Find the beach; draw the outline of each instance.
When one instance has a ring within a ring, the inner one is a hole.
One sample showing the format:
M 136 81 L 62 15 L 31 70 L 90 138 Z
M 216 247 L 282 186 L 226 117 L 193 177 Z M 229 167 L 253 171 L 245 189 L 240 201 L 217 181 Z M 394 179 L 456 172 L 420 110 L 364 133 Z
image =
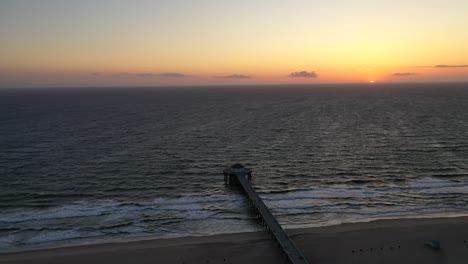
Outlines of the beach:
M 289 235 L 304 254 L 310 263 L 468 263 L 468 217 L 448 218 L 391 219 L 314 228 L 288 230 Z M 289 263 L 266 231 L 245 233 L 216 235 L 203 237 L 192 237 L 169 239 L 161 239 L 103 244 L 77 246 L 49 249 L 44 249 L 0 254 L 0 263 L 146 263 Z M 441 249 L 435 249 L 425 244 L 434 240 L 438 241 Z

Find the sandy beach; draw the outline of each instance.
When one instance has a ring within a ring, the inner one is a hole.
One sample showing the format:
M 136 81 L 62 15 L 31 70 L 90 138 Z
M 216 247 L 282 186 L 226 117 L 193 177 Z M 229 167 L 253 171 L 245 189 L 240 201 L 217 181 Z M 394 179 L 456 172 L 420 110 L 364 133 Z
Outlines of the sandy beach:
M 468 263 L 468 217 L 459 217 L 455 218 L 378 220 L 362 223 L 345 224 L 334 226 L 315 228 L 288 230 L 289 234 L 302 251 L 310 263 Z M 88 245 L 0 254 L 0 263 L 163 263 L 288 263 L 276 245 L 265 232 L 229 234 L 203 237 L 195 237 Z M 440 249 L 432 248 L 424 243 L 436 239 L 440 244 Z

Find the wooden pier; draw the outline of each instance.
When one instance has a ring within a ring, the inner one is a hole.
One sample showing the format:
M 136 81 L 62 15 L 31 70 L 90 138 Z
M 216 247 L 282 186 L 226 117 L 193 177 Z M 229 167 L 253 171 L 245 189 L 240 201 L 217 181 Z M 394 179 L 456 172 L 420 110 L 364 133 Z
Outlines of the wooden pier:
M 308 262 L 298 247 L 294 243 L 284 230 L 258 195 L 250 183 L 252 171 L 240 164 L 235 164 L 223 171 L 225 182 L 231 184 L 237 184 L 247 197 L 250 205 L 257 215 L 262 224 L 272 236 L 273 239 L 277 242 L 279 246 L 289 259 L 291 263 L 298 264 L 302 263 L 306 264 Z

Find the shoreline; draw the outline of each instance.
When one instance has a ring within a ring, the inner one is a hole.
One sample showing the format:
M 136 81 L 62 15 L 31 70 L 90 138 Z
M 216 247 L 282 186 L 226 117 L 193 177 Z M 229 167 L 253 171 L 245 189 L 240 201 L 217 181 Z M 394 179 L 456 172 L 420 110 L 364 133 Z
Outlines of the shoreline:
M 466 263 L 468 259 L 468 216 L 461 217 L 380 219 L 372 221 L 308 228 L 290 229 L 286 231 L 302 251 L 310 263 L 348 263 L 349 259 L 358 258 L 360 263 L 371 263 L 390 260 L 396 262 L 403 263 L 407 260 L 429 263 Z M 4 253 L 0 253 L 0 263 L 77 263 L 88 262 L 95 263 L 106 261 L 117 263 L 142 263 L 151 262 L 174 263 L 209 263 L 205 261 L 216 263 L 237 263 L 254 261 L 260 263 L 285 263 L 284 259 L 273 241 L 265 231 L 240 233 L 212 235 L 208 236 L 159 239 L 148 239 L 132 241 L 122 241 L 37 249 Z M 438 251 L 429 249 L 424 243 L 432 240 L 440 241 L 442 249 Z M 435 259 L 439 262 L 430 262 Z
M 260 230 L 258 231 L 249 231 L 228 233 L 230 232 L 201 235 L 182 235 L 180 236 L 176 235 L 172 237 L 159 237 L 155 235 L 140 236 L 108 239 L 105 238 L 101 239 L 95 239 L 89 238 L 77 239 L 77 241 L 69 241 L 65 240 L 61 241 L 54 241 L 46 242 L 41 245 L 36 245 L 24 246 L 17 248 L 4 250 L 0 248 L 0 256 L 3 254 L 27 252 L 31 251 L 46 250 L 60 249 L 72 247 L 89 246 L 108 244 L 128 243 L 139 242 L 154 240 L 166 240 L 196 238 L 200 238 L 225 235 L 248 234 L 263 232 L 265 230 Z M 423 215 L 417 216 L 413 215 L 403 216 L 395 216 L 361 219 L 350 222 L 343 222 L 334 224 L 291 228 L 284 228 L 288 233 L 292 232 L 293 234 L 297 230 L 305 230 L 323 228 L 330 228 L 345 225 L 350 225 L 364 223 L 369 223 L 378 221 L 399 220 L 410 219 L 414 220 L 421 219 L 435 219 L 458 218 L 468 218 L 468 213 L 452 213 L 444 214 L 439 214 Z M 58 245 L 63 241 L 63 245 Z

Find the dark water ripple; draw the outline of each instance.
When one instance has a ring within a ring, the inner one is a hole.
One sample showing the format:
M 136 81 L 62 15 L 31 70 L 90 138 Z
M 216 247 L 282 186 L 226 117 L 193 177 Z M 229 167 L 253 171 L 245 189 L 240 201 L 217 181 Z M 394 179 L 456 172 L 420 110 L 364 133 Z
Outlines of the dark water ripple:
M 466 84 L 415 85 L 355 85 L 333 86 L 170 88 L 0 90 L 0 250 L 8 250 L 37 245 L 50 245 L 92 240 L 127 239 L 144 236 L 168 237 L 258 230 L 243 198 L 237 191 L 223 185 L 221 171 L 226 165 L 239 161 L 254 169 L 254 185 L 281 223 L 287 227 L 317 226 L 386 217 L 463 214 L 468 213 L 468 88 Z

